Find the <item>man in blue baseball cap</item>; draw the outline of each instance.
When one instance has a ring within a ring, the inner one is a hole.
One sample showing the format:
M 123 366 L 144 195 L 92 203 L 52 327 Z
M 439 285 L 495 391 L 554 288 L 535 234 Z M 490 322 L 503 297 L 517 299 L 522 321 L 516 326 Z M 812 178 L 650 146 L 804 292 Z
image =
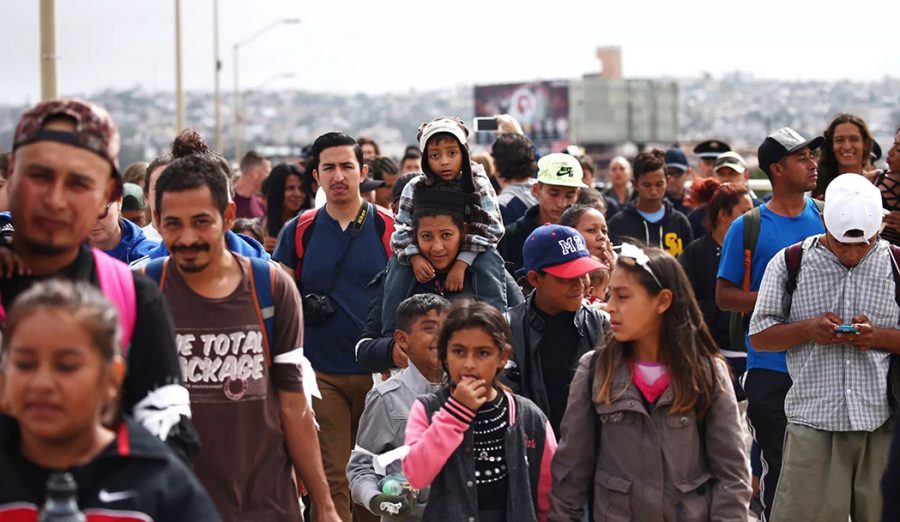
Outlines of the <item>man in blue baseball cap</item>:
M 528 236 L 523 247 L 524 267 L 529 282 L 535 290 L 523 303 L 510 309 L 508 315 L 513 341 L 513 355 L 507 373 L 509 382 L 516 392 L 534 401 L 548 417 L 557 436 L 566 405 L 571 380 L 580 357 L 595 346 L 608 330 L 608 320 L 603 313 L 587 305 L 583 298 L 587 290 L 590 272 L 608 267 L 590 256 L 581 233 L 573 228 L 559 225 L 544 225 L 536 229 Z
M 686 154 L 678 147 L 672 147 L 665 151 L 665 170 L 667 186 L 666 189 L 666 199 L 671 202 L 676 211 L 686 214 L 691 210 L 685 204 L 685 184 L 690 178 L 688 175 L 691 171 Z

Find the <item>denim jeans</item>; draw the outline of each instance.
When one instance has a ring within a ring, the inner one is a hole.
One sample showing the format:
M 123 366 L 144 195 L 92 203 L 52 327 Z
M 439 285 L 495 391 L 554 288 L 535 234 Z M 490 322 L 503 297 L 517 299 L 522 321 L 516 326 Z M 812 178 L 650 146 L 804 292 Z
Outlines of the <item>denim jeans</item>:
M 494 247 L 487 251 L 479 254 L 471 266 L 466 269 L 463 288 L 460 292 L 450 293 L 444 292 L 444 296 L 451 300 L 462 297 L 470 297 L 492 305 L 502 312 L 507 311 L 507 291 L 504 261 Z M 396 311 L 402 301 L 416 292 L 417 281 L 411 265 L 399 262 L 397 256 L 393 256 L 389 261 L 384 284 L 382 314 L 382 334 L 392 333 L 395 327 Z

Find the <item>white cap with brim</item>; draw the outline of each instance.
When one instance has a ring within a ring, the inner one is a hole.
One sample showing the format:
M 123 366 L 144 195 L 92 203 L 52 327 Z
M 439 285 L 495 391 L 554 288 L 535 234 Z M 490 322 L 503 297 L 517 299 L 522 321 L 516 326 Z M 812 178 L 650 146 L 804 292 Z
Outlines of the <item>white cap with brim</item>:
M 881 191 L 863 176 L 852 172 L 836 177 L 828 186 L 825 193 L 824 221 L 826 229 L 838 242 L 851 244 L 868 243 L 870 239 L 877 235 L 881 227 L 883 214 Z
M 542 157 L 538 162 L 538 166 L 539 170 L 537 178 L 538 182 L 543 184 L 579 188 L 584 188 L 588 187 L 583 183 L 583 170 L 578 159 L 571 155 L 563 153 L 552 153 Z
M 714 164 L 714 171 L 718 171 L 720 168 L 727 167 L 732 169 L 738 173 L 745 173 L 747 169 L 743 158 L 738 153 L 731 151 L 718 155 Z

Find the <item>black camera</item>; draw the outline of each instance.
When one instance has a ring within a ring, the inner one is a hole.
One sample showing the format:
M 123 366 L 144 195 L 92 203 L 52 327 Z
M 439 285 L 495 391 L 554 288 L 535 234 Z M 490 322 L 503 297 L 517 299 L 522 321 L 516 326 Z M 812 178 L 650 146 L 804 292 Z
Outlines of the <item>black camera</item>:
M 320 294 L 311 293 L 302 296 L 303 314 L 305 325 L 317 325 L 322 323 L 337 312 L 329 296 Z

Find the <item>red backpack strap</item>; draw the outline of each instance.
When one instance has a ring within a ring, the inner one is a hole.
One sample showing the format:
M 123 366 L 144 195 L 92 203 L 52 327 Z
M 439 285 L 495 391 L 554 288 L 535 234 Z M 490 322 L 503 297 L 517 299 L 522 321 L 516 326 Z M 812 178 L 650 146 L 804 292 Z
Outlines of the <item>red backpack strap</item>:
M 803 253 L 803 240 L 790 246 L 784 250 L 784 256 L 787 272 L 787 279 L 785 283 L 785 293 L 782 301 L 784 319 L 789 317 L 792 304 L 792 296 L 797 286 L 797 281 L 801 267 Z
M 787 272 L 786 289 L 788 294 L 792 294 L 795 290 L 797 285 L 797 280 L 801 266 L 803 251 L 803 242 L 801 241 L 786 248 L 784 253 Z
M 295 249 L 297 260 L 295 268 L 295 276 L 297 281 L 300 281 L 302 269 L 302 264 L 306 246 L 309 240 L 309 236 L 308 232 L 311 233 L 319 209 L 310 209 L 301 214 L 297 219 L 295 234 Z
M 395 227 L 393 216 L 389 210 L 381 206 L 375 205 L 376 213 L 376 226 L 381 235 L 382 244 L 389 259 L 393 254 L 393 251 L 391 247 L 391 240 Z
M 128 266 L 97 249 L 93 248 L 92 251 L 99 283 L 101 289 L 106 296 L 118 309 L 122 334 L 122 356 L 127 358 L 127 351 L 133 335 L 136 319 L 136 296 L 133 275 Z

